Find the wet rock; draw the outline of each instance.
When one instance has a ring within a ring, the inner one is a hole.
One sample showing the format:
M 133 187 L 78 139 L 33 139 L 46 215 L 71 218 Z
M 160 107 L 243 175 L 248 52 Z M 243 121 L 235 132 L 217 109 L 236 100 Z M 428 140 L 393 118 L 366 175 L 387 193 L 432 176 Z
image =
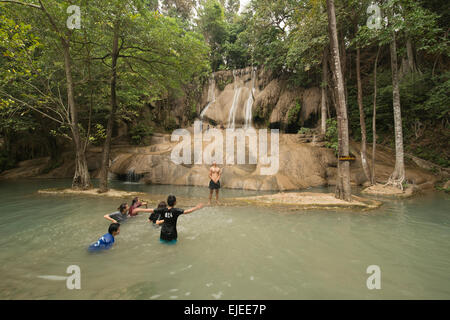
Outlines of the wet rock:
M 17 168 L 5 171 L 0 174 L 0 179 L 14 179 L 27 178 L 36 176 L 40 174 L 49 166 L 50 162 L 50 157 L 43 157 L 45 158 L 40 158 L 29 160 L 19 162 Z
M 280 134 L 279 144 L 279 169 L 274 175 L 261 175 L 262 164 L 224 165 L 219 165 L 222 169 L 221 186 L 227 188 L 257 190 L 293 190 L 326 185 L 336 185 L 337 161 L 333 150 L 299 142 L 299 134 Z M 171 150 L 177 144 L 170 142 L 170 135 L 155 135 L 155 144 L 144 147 L 128 146 L 122 145 L 113 147 L 111 151 L 111 160 L 110 171 L 113 176 L 123 176 L 131 173 L 137 177 L 142 177 L 140 181 L 149 184 L 164 184 L 202 186 L 207 187 L 209 182 L 209 165 L 205 164 L 197 165 L 184 164 L 178 165 L 171 161 Z M 12 179 L 24 177 L 71 178 L 75 169 L 73 153 L 68 152 L 62 155 L 62 165 L 48 173 L 42 174 L 48 163 L 48 158 L 37 159 L 20 163 L 18 168 L 6 171 L 0 175 L 2 179 Z M 377 181 L 387 181 L 395 166 L 395 156 L 379 148 L 377 155 L 376 176 Z M 421 168 L 407 166 L 406 173 L 408 183 L 418 185 L 421 190 L 435 183 L 436 177 Z M 369 186 L 360 164 L 359 151 L 359 143 L 354 143 L 355 154 L 357 159 L 351 165 L 351 184 Z M 101 148 L 90 148 L 87 154 L 88 165 L 93 178 L 97 177 L 101 163 Z M 369 165 L 373 166 L 369 158 Z

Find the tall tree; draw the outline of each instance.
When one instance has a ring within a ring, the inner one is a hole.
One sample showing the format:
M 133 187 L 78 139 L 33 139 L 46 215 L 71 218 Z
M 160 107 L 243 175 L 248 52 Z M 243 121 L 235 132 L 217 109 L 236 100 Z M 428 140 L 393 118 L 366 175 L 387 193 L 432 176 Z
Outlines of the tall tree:
M 88 189 L 92 187 L 86 159 L 86 150 L 87 144 L 83 142 L 82 136 L 80 132 L 79 114 L 79 109 L 75 99 L 75 85 L 73 79 L 73 70 L 71 51 L 72 40 L 74 35 L 74 30 L 66 28 L 66 20 L 60 18 L 65 16 L 59 12 L 62 4 L 53 2 L 44 4 L 43 0 L 38 0 L 38 4 L 29 2 L 23 2 L 12 0 L 1 0 L 1 2 L 13 5 L 18 5 L 40 11 L 45 22 L 47 21 L 56 39 L 62 54 L 66 83 L 67 99 L 68 121 L 72 137 L 72 141 L 75 151 L 75 171 L 72 183 L 72 188 L 83 189 Z M 66 1 L 67 7 L 71 4 Z
M 376 143 L 377 139 L 376 128 L 376 113 L 377 91 L 377 67 L 381 46 L 378 46 L 377 52 L 374 64 L 373 75 L 374 78 L 373 103 L 372 129 L 372 164 L 371 183 L 373 186 L 376 182 L 375 172 L 376 156 Z
M 321 132 L 324 136 L 326 134 L 326 130 L 327 108 L 327 102 L 328 70 L 328 59 L 327 55 L 328 53 L 328 49 L 327 46 L 324 50 L 323 54 L 322 65 L 322 73 L 321 94 Z
M 363 97 L 361 79 L 360 53 L 360 49 L 361 48 L 357 47 L 356 58 L 356 66 L 357 88 L 357 96 L 359 111 L 360 118 L 361 138 L 361 159 L 363 170 L 365 174 L 368 181 L 372 181 L 370 173 L 369 165 L 367 160 L 366 143 L 366 131 L 365 116 L 363 102 Z
M 402 121 L 400 101 L 400 95 L 398 73 L 397 53 L 396 44 L 396 36 L 395 29 L 392 33 L 392 41 L 390 45 L 391 70 L 392 74 L 393 100 L 394 121 L 395 143 L 395 167 L 393 172 L 389 178 L 387 184 L 403 189 L 403 184 L 405 177 L 404 157 L 403 138 Z
M 224 56 L 224 45 L 228 38 L 228 31 L 225 16 L 224 9 L 221 3 L 217 0 L 205 0 L 202 9 L 199 11 L 198 24 L 200 30 L 203 34 L 211 49 L 211 64 L 213 71 L 217 71 L 222 64 L 223 66 Z
M 104 192 L 108 191 L 108 177 L 110 156 L 111 142 L 117 109 L 118 105 L 117 100 L 116 88 L 117 82 L 117 62 L 119 55 L 120 51 L 119 46 L 119 36 L 120 22 L 117 18 L 113 25 L 113 31 L 111 55 L 111 68 L 110 91 L 110 106 L 111 108 L 108 120 L 106 132 L 106 137 L 103 148 L 102 159 L 99 178 L 99 192 Z
M 134 91 L 127 92 L 128 95 L 139 95 L 134 98 L 139 100 L 141 96 L 149 96 L 150 100 L 155 100 L 171 91 L 175 91 L 192 79 L 194 75 L 198 75 L 208 69 L 206 56 L 208 51 L 203 39 L 196 33 L 182 29 L 177 19 L 166 17 L 156 12 L 146 11 L 143 0 L 101 0 L 97 7 L 100 12 L 93 16 L 103 16 L 102 28 L 97 30 L 95 34 L 102 33 L 106 41 L 99 44 L 99 52 L 103 62 L 106 58 L 110 74 L 110 109 L 103 149 L 102 162 L 100 172 L 100 181 L 99 192 L 106 192 L 108 188 L 108 177 L 112 134 L 119 105 L 118 96 L 125 87 L 124 83 L 134 79 Z M 94 21 L 94 27 L 98 24 Z
M 228 23 L 232 23 L 234 19 L 237 15 L 239 11 L 240 7 L 240 0 L 220 0 L 221 3 L 225 10 L 225 16 Z
M 337 32 L 335 9 L 334 0 L 327 0 L 327 8 L 329 31 L 330 44 L 333 61 L 333 67 L 334 77 L 337 88 L 337 107 L 336 105 L 338 124 L 338 154 L 339 158 L 338 163 L 338 171 L 335 194 L 336 198 L 351 202 L 350 171 L 350 166 L 349 161 L 341 161 L 341 158 L 349 157 L 349 139 L 348 124 L 346 100 L 344 86 L 344 82 L 341 65 Z
M 184 21 L 188 21 L 191 19 L 193 10 L 199 1 L 196 0 L 161 0 L 161 7 L 166 11 L 169 16 L 178 18 Z

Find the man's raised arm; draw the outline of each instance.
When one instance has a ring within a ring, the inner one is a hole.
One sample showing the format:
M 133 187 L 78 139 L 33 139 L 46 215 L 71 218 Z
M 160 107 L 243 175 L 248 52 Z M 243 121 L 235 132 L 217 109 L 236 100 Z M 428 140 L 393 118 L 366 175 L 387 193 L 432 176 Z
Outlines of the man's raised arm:
M 195 211 L 200 209 L 203 208 L 203 204 L 201 203 L 196 206 L 192 208 L 185 210 L 184 209 L 184 214 L 188 214 Z

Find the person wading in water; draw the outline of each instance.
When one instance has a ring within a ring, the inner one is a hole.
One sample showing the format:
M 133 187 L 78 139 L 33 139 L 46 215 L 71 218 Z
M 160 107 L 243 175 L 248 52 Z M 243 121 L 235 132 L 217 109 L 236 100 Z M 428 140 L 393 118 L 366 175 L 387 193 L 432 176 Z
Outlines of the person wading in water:
M 160 242 L 168 244 L 175 244 L 177 241 L 177 220 L 180 215 L 188 214 L 204 207 L 201 203 L 194 207 L 186 210 L 175 208 L 176 202 L 176 197 L 173 195 L 169 195 L 167 201 L 168 208 L 158 208 L 153 211 L 160 216 L 156 222 L 156 225 L 162 225 L 160 236 Z
M 210 189 L 209 200 L 208 205 L 211 205 L 211 201 L 214 190 L 216 190 L 216 204 L 220 204 L 218 200 L 219 194 L 220 184 L 221 170 L 217 165 L 216 161 L 214 161 L 210 169 L 209 174 L 210 179 L 209 188 Z
M 137 216 L 139 212 L 144 212 L 149 213 L 153 212 L 152 209 L 148 209 L 147 206 L 148 205 L 147 202 L 141 202 L 139 198 L 137 197 L 135 197 L 132 201 L 131 205 L 129 208 L 128 215 L 131 217 Z M 142 208 L 141 207 L 145 205 L 146 207 L 146 209 Z

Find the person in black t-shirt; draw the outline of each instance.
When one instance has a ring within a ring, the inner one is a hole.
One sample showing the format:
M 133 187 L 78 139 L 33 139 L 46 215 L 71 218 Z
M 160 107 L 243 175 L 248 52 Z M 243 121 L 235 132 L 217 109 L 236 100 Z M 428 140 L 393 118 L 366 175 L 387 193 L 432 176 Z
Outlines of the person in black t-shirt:
M 167 201 L 168 207 L 160 210 L 161 216 L 156 222 L 157 225 L 162 225 L 160 237 L 160 242 L 171 243 L 175 243 L 177 240 L 177 231 L 176 226 L 178 217 L 183 214 L 188 214 L 203 207 L 203 204 L 199 204 L 195 207 L 185 210 L 174 207 L 176 203 L 176 197 L 172 195 L 169 195 Z

